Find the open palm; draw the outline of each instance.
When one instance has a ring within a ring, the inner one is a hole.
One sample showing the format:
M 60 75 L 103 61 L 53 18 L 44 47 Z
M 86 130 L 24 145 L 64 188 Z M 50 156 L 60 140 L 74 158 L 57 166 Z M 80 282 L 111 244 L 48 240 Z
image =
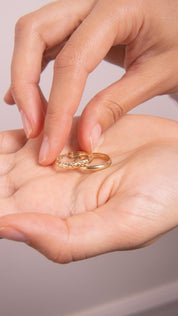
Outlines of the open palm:
M 36 249 L 52 260 L 58 262 L 68 262 L 85 258 L 110 251 L 138 248 L 148 244 L 178 224 L 178 126 L 177 122 L 149 116 L 137 115 L 126 115 L 103 134 L 102 141 L 95 151 L 103 152 L 110 155 L 113 162 L 111 167 L 102 171 L 94 172 L 84 172 L 76 170 L 55 170 L 54 166 L 43 167 L 38 164 L 38 154 L 41 137 L 26 141 L 23 131 L 13 131 L 0 133 L 0 236 L 10 238 L 10 228 L 24 234 L 28 244 Z M 78 150 L 76 121 L 64 151 Z

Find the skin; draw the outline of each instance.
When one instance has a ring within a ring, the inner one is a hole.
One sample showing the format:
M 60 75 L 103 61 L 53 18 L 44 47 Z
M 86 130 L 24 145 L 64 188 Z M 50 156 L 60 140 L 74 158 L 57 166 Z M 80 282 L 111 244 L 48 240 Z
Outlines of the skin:
M 22 130 L 4 132 L 0 133 L 0 236 L 9 239 L 23 241 L 43 254 L 49 259 L 60 263 L 64 263 L 87 258 L 111 251 L 134 249 L 148 245 L 164 234 L 178 225 L 178 122 L 156 117 L 139 115 L 125 115 L 114 125 L 103 133 L 100 143 L 94 150 L 100 152 L 109 153 L 113 161 L 112 166 L 107 169 L 96 172 L 86 172 L 60 169 L 56 171 L 53 166 L 43 167 L 38 164 L 38 149 L 42 134 L 37 139 L 27 140 Z M 65 151 L 69 151 L 79 149 L 77 138 L 77 127 L 78 121 L 75 121 L 71 134 L 65 147 Z
M 52 163 L 65 144 L 71 129 L 73 116 L 79 104 L 88 75 L 104 59 L 123 67 L 126 71 L 123 77 L 100 92 L 92 99 L 86 107 L 80 119 L 78 129 L 78 140 L 82 149 L 90 152 L 96 145 L 101 133 L 118 120 L 124 113 L 153 96 L 166 93 L 173 93 L 178 91 L 178 72 L 174 70 L 178 68 L 178 0 L 61 0 L 50 3 L 46 6 L 19 19 L 15 29 L 15 42 L 11 73 L 11 85 L 5 97 L 5 101 L 9 104 L 16 103 L 22 114 L 25 132 L 29 138 L 38 136 L 44 127 L 44 138 L 40 153 L 39 160 L 42 165 L 48 165 Z M 55 60 L 54 67 L 54 74 L 49 102 L 46 101 L 39 87 L 40 74 L 50 60 Z

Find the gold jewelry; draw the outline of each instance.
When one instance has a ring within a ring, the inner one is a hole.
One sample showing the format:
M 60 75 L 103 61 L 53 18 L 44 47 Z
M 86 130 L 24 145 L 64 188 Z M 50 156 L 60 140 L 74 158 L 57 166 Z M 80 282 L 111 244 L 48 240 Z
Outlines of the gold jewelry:
M 102 164 L 92 165 L 91 165 L 88 163 L 84 165 L 80 166 L 80 169 L 84 170 L 97 171 L 102 170 L 108 168 L 111 164 L 112 163 L 111 159 L 107 154 L 101 153 L 92 153 L 92 157 L 91 161 L 93 161 L 95 159 L 100 159 L 105 161 L 106 162 Z
M 56 158 L 56 160 L 55 164 L 59 167 L 60 167 L 68 169 L 73 169 L 78 168 L 88 163 L 92 160 L 92 158 L 91 154 L 85 152 L 79 151 L 75 151 L 77 152 L 70 152 L 66 154 L 60 155 Z
M 112 162 L 110 157 L 107 155 L 103 153 L 88 153 L 80 151 L 75 151 L 77 152 L 71 152 L 67 154 L 59 155 L 56 159 L 55 164 L 57 167 L 61 167 L 67 169 L 79 169 L 93 171 L 97 171 L 102 170 L 110 166 Z M 106 161 L 102 164 L 92 165 L 90 163 L 95 159 L 100 159 Z

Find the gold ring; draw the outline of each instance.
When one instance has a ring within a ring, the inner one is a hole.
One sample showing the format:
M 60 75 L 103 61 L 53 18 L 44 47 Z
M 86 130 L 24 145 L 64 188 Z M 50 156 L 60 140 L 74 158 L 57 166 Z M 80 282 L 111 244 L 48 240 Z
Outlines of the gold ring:
M 110 157 L 107 155 L 103 153 L 88 153 L 81 151 L 76 151 L 74 152 L 70 152 L 66 154 L 60 155 L 56 158 L 55 165 L 62 168 L 69 169 L 78 169 L 94 171 L 101 170 L 105 169 L 110 166 L 112 162 Z M 92 165 L 90 163 L 95 159 L 100 159 L 106 161 L 102 164 Z
M 66 154 L 60 155 L 56 158 L 55 166 L 56 164 L 56 166 L 68 169 L 72 169 L 79 168 L 91 162 L 92 158 L 92 154 L 80 151 L 76 151 L 74 152 L 70 152 Z M 73 161 L 69 161 L 64 158 L 66 158 L 71 160 Z
M 108 167 L 112 164 L 112 160 L 111 159 L 107 154 L 101 153 L 92 153 L 92 157 L 90 161 L 90 162 L 84 165 L 80 166 L 79 168 L 83 170 L 88 170 L 93 171 L 106 169 Z M 98 158 L 105 161 L 105 163 L 96 165 L 89 165 L 89 163 L 91 162 L 95 159 L 96 159 Z

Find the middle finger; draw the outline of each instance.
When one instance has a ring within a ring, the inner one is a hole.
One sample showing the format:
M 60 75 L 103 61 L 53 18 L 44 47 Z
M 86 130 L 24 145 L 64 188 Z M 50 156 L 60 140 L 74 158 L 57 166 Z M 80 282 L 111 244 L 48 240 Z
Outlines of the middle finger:
M 97 0 L 84 1 L 76 0 L 60 1 L 56 1 L 43 7 L 42 8 L 19 19 L 16 26 L 14 51 L 12 60 L 11 75 L 11 88 L 14 99 L 22 115 L 22 119 L 25 131 L 28 137 L 33 137 L 38 135 L 41 130 L 43 123 L 43 102 L 40 94 L 38 85 L 40 78 L 42 64 L 43 54 L 45 50 L 58 44 L 71 34 L 71 33 L 81 22 L 89 12 L 96 1 Z

